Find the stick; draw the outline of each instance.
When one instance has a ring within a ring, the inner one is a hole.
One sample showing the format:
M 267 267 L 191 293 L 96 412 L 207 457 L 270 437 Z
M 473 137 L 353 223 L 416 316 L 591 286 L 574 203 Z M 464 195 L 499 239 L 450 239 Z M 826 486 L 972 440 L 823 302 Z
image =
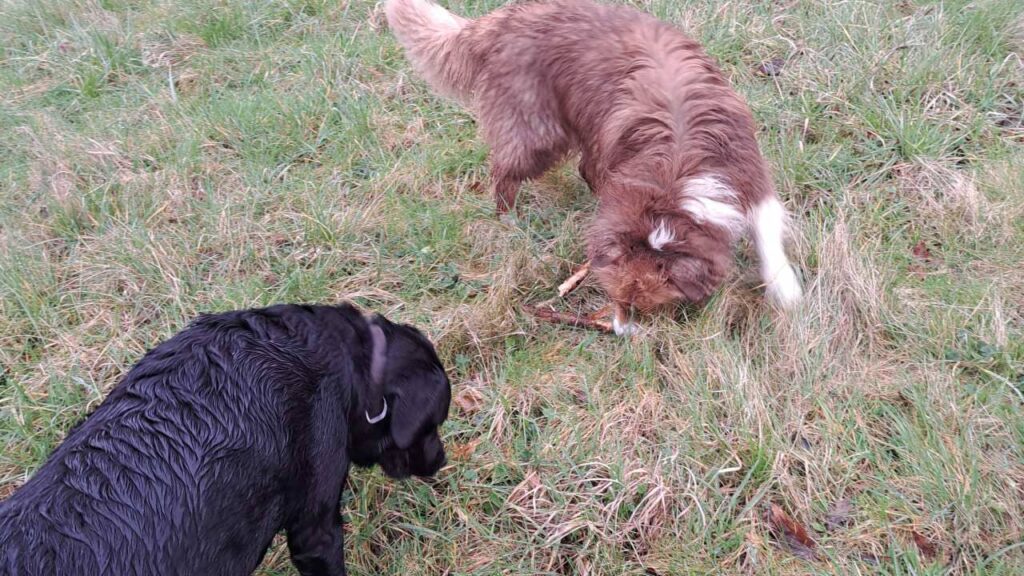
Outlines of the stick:
M 588 261 L 567 279 L 558 286 L 558 293 L 559 297 L 564 297 L 576 289 L 589 274 L 590 270 L 590 262 Z
M 560 312 L 549 308 L 544 308 L 527 305 L 522 305 L 525 311 L 540 320 L 558 324 L 563 324 L 579 328 L 583 328 L 595 330 L 607 333 L 613 332 L 613 327 L 609 322 L 596 319 L 595 314 L 581 315 Z

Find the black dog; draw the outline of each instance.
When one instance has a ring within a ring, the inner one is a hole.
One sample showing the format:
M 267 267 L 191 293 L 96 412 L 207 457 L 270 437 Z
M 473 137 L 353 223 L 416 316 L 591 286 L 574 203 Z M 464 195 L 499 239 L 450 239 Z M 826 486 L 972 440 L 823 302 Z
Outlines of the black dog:
M 351 462 L 366 467 L 378 462 L 389 477 L 431 476 L 446 463 L 438 428 L 448 416 L 450 384 L 430 342 L 415 327 L 393 324 L 381 317 L 366 318 L 352 306 L 283 306 L 206 316 L 146 354 L 85 421 L 73 429 L 36 474 L 0 506 L 0 575 L 213 575 L 250 574 L 259 564 L 276 532 L 285 529 L 292 561 L 302 574 L 345 575 L 340 499 Z

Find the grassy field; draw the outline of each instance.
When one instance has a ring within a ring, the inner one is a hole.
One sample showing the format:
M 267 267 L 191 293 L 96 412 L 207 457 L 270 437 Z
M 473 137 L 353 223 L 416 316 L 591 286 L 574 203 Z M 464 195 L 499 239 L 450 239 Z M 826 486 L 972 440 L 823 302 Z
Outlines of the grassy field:
M 201 313 L 287 301 L 352 301 L 426 329 L 450 369 L 458 399 L 444 431 L 452 462 L 437 484 L 387 481 L 379 471 L 355 471 L 346 502 L 348 566 L 353 574 L 987 574 L 1024 574 L 1024 4 L 1017 0 L 887 1 L 654 0 L 633 2 L 702 39 L 750 103 L 762 127 L 759 138 L 797 228 L 792 250 L 808 291 L 805 307 L 787 319 L 762 300 L 745 246 L 731 282 L 707 307 L 649 319 L 643 336 L 631 341 L 534 322 L 518 306 L 544 300 L 584 257 L 582 236 L 595 204 L 570 163 L 525 187 L 523 221 L 514 227 L 495 220 L 486 188 L 485 150 L 471 115 L 433 96 L 411 72 L 372 0 L 0 0 L 0 498 L 17 488 L 143 352 Z M 259 574 L 294 574 L 280 542 L 265 559 Z M 606 301 L 590 283 L 563 304 L 593 311 Z M 452 0 L 446 4 L 466 15 L 483 14 L 502 1 Z

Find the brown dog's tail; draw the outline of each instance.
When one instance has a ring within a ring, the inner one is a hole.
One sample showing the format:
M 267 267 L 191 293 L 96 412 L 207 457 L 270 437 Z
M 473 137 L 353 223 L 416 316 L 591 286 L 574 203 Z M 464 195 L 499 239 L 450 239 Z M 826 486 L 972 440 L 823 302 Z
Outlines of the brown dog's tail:
M 466 37 L 460 38 L 460 34 L 470 21 L 454 14 L 430 0 L 387 0 L 385 9 L 389 26 L 403 47 L 414 68 L 437 92 L 465 103 L 469 100 L 476 66 L 465 44 Z

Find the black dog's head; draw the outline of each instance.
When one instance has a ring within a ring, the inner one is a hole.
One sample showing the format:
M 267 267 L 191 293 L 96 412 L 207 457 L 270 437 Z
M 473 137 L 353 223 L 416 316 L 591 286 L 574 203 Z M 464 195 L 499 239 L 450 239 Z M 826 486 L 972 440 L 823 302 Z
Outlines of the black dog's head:
M 380 422 L 370 423 L 366 417 L 378 413 L 380 399 L 372 397 L 366 398 L 362 403 L 365 410 L 355 417 L 358 424 L 353 428 L 350 456 L 355 464 L 366 467 L 378 462 L 389 477 L 401 479 L 410 476 L 431 476 L 446 464 L 446 459 L 438 428 L 447 418 L 451 396 L 450 383 L 431 342 L 414 327 L 390 322 L 378 315 L 371 320 L 371 331 L 377 331 L 377 337 L 368 339 L 372 357 L 371 380 L 376 377 L 380 382 L 368 383 L 366 396 L 373 396 L 374 389 L 383 394 L 388 411 Z

